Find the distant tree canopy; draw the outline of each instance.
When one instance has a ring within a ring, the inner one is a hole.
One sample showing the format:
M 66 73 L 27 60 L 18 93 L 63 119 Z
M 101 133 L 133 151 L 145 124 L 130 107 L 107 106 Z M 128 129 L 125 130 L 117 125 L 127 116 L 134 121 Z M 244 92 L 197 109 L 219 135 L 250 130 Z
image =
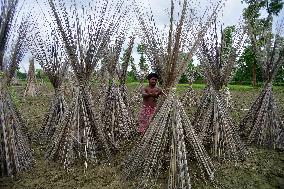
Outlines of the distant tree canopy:
M 181 77 L 179 81 L 179 83 L 187 83 L 189 82 L 187 76 L 187 72 L 191 74 L 192 75 L 194 75 L 195 79 L 195 83 L 203 83 L 203 77 L 200 65 L 195 65 L 193 64 L 193 60 L 191 59 L 192 60 L 188 60 L 187 68 L 186 68 L 185 72 Z
M 283 4 L 284 4 L 283 0 L 245 0 L 241 1 L 244 2 L 248 4 L 248 8 L 246 9 L 247 13 L 252 14 L 250 15 L 255 17 L 251 17 L 252 19 L 257 18 L 260 16 L 260 12 L 258 12 L 262 9 L 266 9 L 267 13 L 273 15 L 278 15 L 282 8 L 283 8 Z
M 42 69 L 36 69 L 35 71 L 36 79 L 43 79 L 44 81 L 48 81 L 49 80 L 47 75 L 46 75 Z
M 131 68 L 131 70 L 127 72 L 127 77 L 126 82 L 131 83 L 129 82 L 134 82 L 138 81 L 136 77 L 135 71 L 134 71 L 132 67 L 134 64 L 134 59 L 131 55 L 129 62 L 129 64 Z M 125 60 L 125 54 L 123 54 L 123 56 L 120 61 L 122 63 L 120 64 L 124 64 Z
M 148 69 L 148 65 L 146 63 L 145 52 L 145 48 L 143 44 L 138 44 L 137 49 L 136 49 L 138 53 L 140 56 L 139 61 L 137 66 L 134 62 L 134 58 L 131 56 L 129 64 L 130 66 L 128 73 L 127 82 L 138 82 L 139 80 L 138 76 L 138 72 L 137 67 L 139 67 L 139 72 L 141 69 L 144 70 Z M 122 65 L 124 61 L 124 54 L 121 60 Z
M 233 77 L 232 82 L 238 84 L 250 85 L 252 84 L 253 76 L 253 72 L 252 72 L 254 64 L 256 63 L 255 54 L 254 56 L 253 50 L 251 46 L 249 46 L 245 48 L 238 62 L 237 61 L 237 66 L 235 70 L 235 73 Z M 259 82 L 263 82 L 262 70 L 260 66 L 257 63 L 256 66 L 256 80 Z
M 274 84 L 276 85 L 280 85 L 284 86 L 284 65 L 280 67 L 279 70 L 276 75 L 274 80 Z
M 243 0 L 244 3 L 248 4 L 248 7 L 244 9 L 243 17 L 244 17 L 246 24 L 251 26 L 253 31 L 257 37 L 259 36 L 261 31 L 270 26 L 270 24 L 273 20 L 273 16 L 277 16 L 282 9 L 284 4 L 282 0 Z M 247 45 L 244 50 L 238 63 L 233 80 L 235 83 L 242 84 L 251 84 L 255 86 L 259 83 L 263 82 L 263 78 L 262 71 L 261 67 L 257 63 L 254 51 L 250 39 Z M 277 85 L 278 84 L 284 83 L 283 78 L 283 68 L 284 67 L 280 68 L 274 81 Z M 258 38 L 258 42 L 261 46 L 263 42 L 261 38 Z M 268 15 L 262 15 L 260 11 L 266 11 Z
M 35 71 L 36 79 L 43 79 L 44 81 L 48 81 L 48 78 L 46 74 L 44 73 L 42 69 L 36 69 Z M 18 79 L 23 80 L 27 79 L 27 73 L 22 72 L 18 69 L 16 73 L 18 78 Z
M 17 69 L 16 74 L 18 78 L 18 79 L 23 80 L 25 80 L 27 78 L 27 74 L 22 72 L 19 70 L 18 71 Z

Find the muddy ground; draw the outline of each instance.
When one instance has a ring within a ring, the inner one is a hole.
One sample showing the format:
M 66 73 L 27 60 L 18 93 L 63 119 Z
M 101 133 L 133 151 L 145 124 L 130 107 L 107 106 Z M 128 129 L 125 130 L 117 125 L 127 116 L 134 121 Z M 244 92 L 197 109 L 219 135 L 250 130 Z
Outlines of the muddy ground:
M 75 165 L 71 171 L 67 173 L 60 164 L 46 161 L 44 158 L 45 147 L 37 144 L 37 133 L 41 126 L 44 115 L 47 111 L 52 93 L 51 86 L 48 84 L 41 88 L 41 92 L 40 96 L 32 98 L 26 98 L 22 97 L 24 85 L 23 82 L 21 85 L 13 87 L 11 91 L 14 100 L 19 110 L 26 121 L 29 129 L 33 137 L 33 149 L 35 160 L 35 165 L 28 171 L 17 175 L 12 178 L 10 177 L 0 178 L 0 189 L 10 189 L 14 188 L 21 189 L 30 189 L 35 188 L 39 189 L 76 188 L 89 188 L 118 189 L 135 188 L 137 181 L 126 181 L 122 178 L 121 171 L 121 162 L 130 150 L 131 146 L 121 149 L 111 162 L 105 162 L 95 165 L 90 165 L 86 171 L 82 164 Z M 214 184 L 200 180 L 193 179 L 193 188 L 226 188 L 235 189 L 248 188 L 255 189 L 284 188 L 284 152 L 253 147 L 249 147 L 249 153 L 245 161 L 237 164 L 228 161 L 219 163 L 215 160 L 216 174 L 216 181 Z M 233 110 L 231 115 L 237 125 L 241 118 L 245 115 L 246 111 L 250 106 L 261 90 L 249 87 L 237 86 L 232 86 L 231 89 Z M 282 119 L 284 121 L 284 87 L 275 87 L 274 90 Z M 164 188 L 166 181 L 166 173 L 160 177 L 158 183 L 151 188 Z M 196 85 L 194 88 L 199 99 L 202 93 L 202 86 Z M 180 95 L 187 89 L 187 85 L 178 85 L 178 94 Z M 195 108 L 193 107 L 188 113 L 191 119 Z M 137 84 L 129 84 L 130 91 L 134 89 Z

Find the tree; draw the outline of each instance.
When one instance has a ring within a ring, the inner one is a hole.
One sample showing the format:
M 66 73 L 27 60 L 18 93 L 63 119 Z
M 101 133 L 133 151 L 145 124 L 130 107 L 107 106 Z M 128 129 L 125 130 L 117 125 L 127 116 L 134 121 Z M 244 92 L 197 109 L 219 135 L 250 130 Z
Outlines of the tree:
M 256 37 L 260 36 L 260 32 L 265 28 L 269 27 L 271 21 L 271 17 L 274 15 L 278 15 L 282 8 L 283 8 L 283 4 L 282 0 L 244 0 L 244 2 L 248 4 L 248 7 L 245 9 L 243 14 L 246 21 L 252 28 L 252 31 Z M 248 50 L 253 53 L 250 55 L 252 56 L 242 56 L 249 59 L 245 59 L 246 65 L 251 64 L 252 64 L 252 66 L 248 66 L 252 68 L 252 85 L 256 87 L 257 81 L 257 71 L 256 56 L 254 52 L 255 51 L 251 51 L 252 49 Z M 262 10 L 266 10 L 267 14 L 268 13 L 267 17 L 260 17 L 263 16 L 260 12 Z M 260 44 L 261 42 L 262 44 L 262 39 L 258 38 Z M 252 39 L 249 40 L 252 41 Z
M 18 70 L 16 71 L 17 77 L 21 80 L 23 80 L 27 78 L 27 74 L 22 72 Z
M 145 44 L 139 44 L 137 48 L 137 51 L 140 55 L 139 64 L 138 62 L 139 72 L 137 72 L 137 76 L 140 82 L 140 85 L 145 80 L 147 75 L 149 71 L 149 67 L 147 63 L 146 65 L 145 50 Z
M 256 59 L 253 50 L 252 46 L 246 46 L 244 50 L 238 61 L 236 68 L 236 70 L 234 76 L 233 81 L 239 84 L 252 84 L 252 80 L 260 82 L 263 82 L 263 76 L 261 67 L 257 64 L 256 63 Z M 254 76 L 252 71 L 252 69 L 253 70 L 256 72 Z M 252 78 L 257 77 L 254 79 Z M 255 67 L 255 68 L 253 67 L 254 65 Z
M 183 74 L 182 75 L 179 81 L 179 83 L 187 83 L 188 81 L 188 72 L 193 72 L 194 69 L 195 71 L 195 67 L 193 63 L 193 59 L 189 60 L 188 59 L 187 67 L 185 73 Z
M 274 81 L 276 85 L 283 85 L 284 83 L 284 65 L 280 66 L 280 67 L 275 77 Z
M 124 69 L 127 65 L 126 74 L 127 76 L 125 82 L 134 82 L 138 80 L 136 77 L 136 72 L 135 68 L 136 69 L 134 64 L 134 60 L 133 56 L 128 54 L 130 52 L 126 51 L 129 49 L 126 49 L 123 54 L 123 55 L 120 60 L 121 69 L 122 71 L 124 66 Z M 128 69 L 129 65 L 131 68 L 131 69 L 129 72 Z M 132 53 L 132 50 L 131 51 Z
M 135 68 L 136 69 L 134 61 L 134 58 L 131 56 L 129 61 L 130 67 L 131 68 L 129 72 L 128 70 L 127 77 L 127 81 L 128 83 L 133 82 L 137 82 L 138 80 L 136 73 L 136 72 Z
M 146 64 L 146 59 L 144 53 L 145 55 L 145 45 L 141 44 L 138 44 L 137 51 L 139 55 L 140 53 L 139 65 L 140 69 L 141 69 L 145 68 Z
M 47 78 L 49 78 L 47 74 L 45 73 L 44 69 L 36 69 L 35 71 L 36 79 L 39 79 L 43 81 L 48 81 L 49 79 Z

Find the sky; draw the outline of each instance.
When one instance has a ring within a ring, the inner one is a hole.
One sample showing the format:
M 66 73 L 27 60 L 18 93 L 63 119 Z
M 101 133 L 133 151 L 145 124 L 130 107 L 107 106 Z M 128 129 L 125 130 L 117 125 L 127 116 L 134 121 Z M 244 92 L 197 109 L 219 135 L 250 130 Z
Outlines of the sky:
M 246 5 L 241 3 L 241 0 L 227 0 L 227 1 L 223 10 L 219 15 L 219 20 L 226 26 L 232 25 L 236 24 L 241 17 L 243 9 L 247 6 Z M 153 14 L 155 21 L 158 26 L 162 26 L 168 23 L 169 21 L 168 11 L 170 6 L 170 0 L 139 0 L 142 6 L 146 6 L 150 5 L 153 12 Z M 32 0 L 25 0 L 27 1 L 26 6 L 31 7 L 30 5 L 34 5 L 35 9 L 33 10 L 36 12 L 40 15 L 44 15 L 42 18 L 44 18 L 44 19 L 39 19 L 39 23 L 44 22 L 44 20 L 45 19 L 49 20 L 48 16 L 49 17 L 48 13 L 44 11 L 42 10 L 46 10 L 45 4 L 41 2 L 43 1 L 42 0 L 38 0 L 39 4 L 29 4 L 34 1 Z M 23 71 L 27 71 L 28 69 L 28 59 L 32 56 L 30 55 L 32 54 L 28 53 L 27 54 L 23 60 L 20 64 L 20 70 Z M 136 38 L 136 44 L 133 50 L 133 52 L 132 56 L 133 56 L 136 63 L 138 63 L 139 59 L 139 55 L 136 50 L 137 44 L 141 40 L 138 38 Z M 199 0 L 201 5 L 205 6 L 208 1 L 206 0 Z M 36 68 L 40 68 L 41 67 L 37 64 L 36 63 Z M 282 16 L 284 15 L 282 10 Z M 42 14 L 42 12 L 45 12 L 45 14 Z M 130 26 L 130 30 L 131 28 L 133 26 Z

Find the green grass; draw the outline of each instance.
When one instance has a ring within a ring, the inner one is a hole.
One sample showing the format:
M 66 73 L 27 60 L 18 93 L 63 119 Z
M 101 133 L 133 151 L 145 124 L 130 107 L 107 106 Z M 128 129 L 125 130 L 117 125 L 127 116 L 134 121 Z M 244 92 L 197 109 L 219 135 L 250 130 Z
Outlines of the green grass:
M 233 91 L 248 91 L 257 90 L 251 86 L 243 85 L 229 85 L 229 89 Z
M 230 90 L 245 91 L 257 90 L 261 88 L 262 87 L 257 88 L 251 87 L 253 86 L 243 85 L 229 85 L 229 88 Z M 204 89 L 206 85 L 204 84 L 195 84 L 195 83 L 192 85 L 193 89 Z M 177 86 L 177 90 L 181 90 L 188 87 L 190 85 L 186 84 L 178 84 Z M 139 84 L 139 82 L 134 82 L 130 83 L 127 83 L 127 86 L 131 88 L 134 88 L 138 86 Z M 284 87 L 278 86 L 274 86 L 275 89 L 284 89 Z M 144 83 L 144 85 L 146 85 L 149 83 Z

